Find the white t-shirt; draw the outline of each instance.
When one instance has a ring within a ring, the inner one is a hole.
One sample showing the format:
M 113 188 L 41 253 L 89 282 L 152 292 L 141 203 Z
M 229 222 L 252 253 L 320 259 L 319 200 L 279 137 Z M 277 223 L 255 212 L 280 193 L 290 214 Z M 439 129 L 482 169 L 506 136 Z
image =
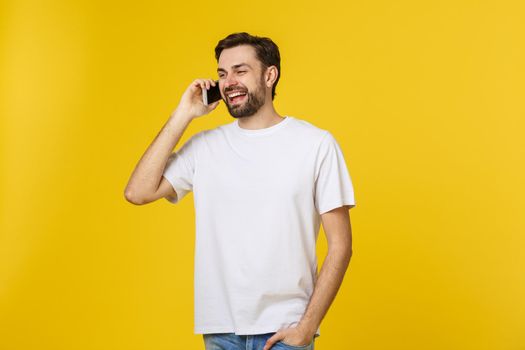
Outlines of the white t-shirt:
M 237 120 L 210 130 L 201 131 L 194 135 L 177 151 L 170 155 L 163 176 L 170 182 L 178 196 L 165 198 L 175 204 L 191 190 L 194 194 L 196 229 L 194 282 L 195 334 L 232 332 L 241 335 L 269 333 L 298 323 L 305 311 L 317 278 L 316 242 L 320 227 L 320 214 L 344 205 L 355 207 L 353 186 L 340 147 L 330 132 L 319 128 L 303 120 L 288 116 L 280 122 L 268 128 L 253 130 L 240 128 Z M 318 327 L 316 336 L 320 335 Z

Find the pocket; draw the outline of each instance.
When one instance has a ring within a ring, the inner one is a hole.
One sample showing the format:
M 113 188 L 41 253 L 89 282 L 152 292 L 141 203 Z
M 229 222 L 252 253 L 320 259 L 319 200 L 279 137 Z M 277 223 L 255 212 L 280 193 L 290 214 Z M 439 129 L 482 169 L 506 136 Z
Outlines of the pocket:
M 285 347 L 283 348 L 290 349 L 301 349 L 305 350 L 306 349 L 310 349 L 311 345 L 312 345 L 314 340 L 312 339 L 310 343 L 309 344 L 297 346 L 298 345 L 291 345 L 286 343 L 282 340 L 278 341 L 277 344 L 279 344 L 279 343 Z

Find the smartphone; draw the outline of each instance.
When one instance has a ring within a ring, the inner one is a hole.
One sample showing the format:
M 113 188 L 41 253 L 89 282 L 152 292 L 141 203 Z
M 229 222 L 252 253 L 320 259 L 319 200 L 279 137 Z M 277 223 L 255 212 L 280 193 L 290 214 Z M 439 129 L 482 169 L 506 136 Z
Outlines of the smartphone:
M 210 89 L 203 89 L 202 98 L 203 96 L 203 102 L 206 106 L 217 101 L 221 100 L 222 98 L 221 93 L 220 95 L 219 82 L 215 81 L 216 85 L 214 86 L 210 86 Z

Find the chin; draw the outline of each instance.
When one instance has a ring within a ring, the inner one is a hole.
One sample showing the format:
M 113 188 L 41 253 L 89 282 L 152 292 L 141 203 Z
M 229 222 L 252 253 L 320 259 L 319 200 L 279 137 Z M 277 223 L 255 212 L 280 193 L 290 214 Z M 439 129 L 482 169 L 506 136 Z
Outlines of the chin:
M 230 115 L 235 118 L 237 119 L 244 118 L 248 118 L 254 115 L 257 111 L 252 112 L 254 113 L 249 114 L 245 114 L 238 116 L 240 115 L 235 115 L 230 112 Z

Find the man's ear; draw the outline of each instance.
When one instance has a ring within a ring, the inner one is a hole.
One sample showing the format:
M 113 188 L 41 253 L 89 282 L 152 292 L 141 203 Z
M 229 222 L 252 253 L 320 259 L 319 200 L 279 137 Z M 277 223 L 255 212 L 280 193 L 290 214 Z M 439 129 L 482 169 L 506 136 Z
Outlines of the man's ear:
M 276 66 L 272 65 L 272 66 L 267 67 L 265 75 L 265 83 L 268 88 L 271 88 L 274 84 L 278 77 L 279 72 Z

